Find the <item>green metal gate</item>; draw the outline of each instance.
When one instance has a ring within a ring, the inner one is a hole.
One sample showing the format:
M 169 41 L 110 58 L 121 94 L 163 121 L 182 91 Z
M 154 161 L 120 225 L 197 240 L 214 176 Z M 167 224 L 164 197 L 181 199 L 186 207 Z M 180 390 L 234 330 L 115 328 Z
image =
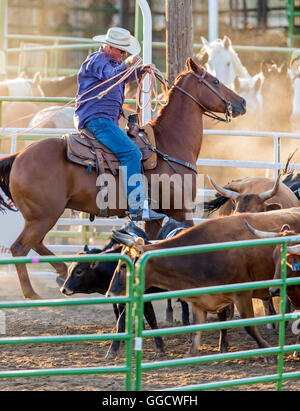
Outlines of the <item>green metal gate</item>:
M 131 259 L 125 255 L 111 254 L 105 255 L 90 255 L 54 257 L 27 258 L 10 258 L 0 259 L 0 264 L 41 263 L 50 262 L 71 262 L 75 261 L 86 262 L 111 261 L 120 259 L 126 262 L 128 267 L 127 286 L 127 297 L 116 297 L 111 299 L 105 298 L 96 298 L 61 300 L 30 301 L 0 302 L 0 309 L 40 307 L 101 304 L 119 303 L 126 304 L 126 326 L 125 333 L 113 334 L 87 334 L 62 336 L 14 337 L 0 338 L 0 345 L 7 344 L 20 344 L 61 343 L 91 341 L 116 340 L 125 340 L 126 348 L 126 361 L 124 366 L 104 367 L 66 368 L 36 369 L 28 370 L 6 371 L 0 371 L 0 378 L 32 377 L 60 375 L 68 375 L 110 373 L 125 373 L 125 390 L 130 391 L 132 383 L 132 358 L 133 324 L 133 272 L 134 268 Z
M 300 235 L 287 238 L 261 239 L 185 247 L 172 248 L 165 250 L 147 252 L 141 256 L 137 270 L 135 286 L 135 292 L 137 301 L 135 358 L 136 364 L 136 374 L 135 387 L 137 391 L 142 389 L 142 371 L 200 363 L 206 363 L 250 357 L 260 355 L 278 355 L 277 367 L 278 371 L 276 375 L 267 375 L 250 378 L 216 382 L 191 386 L 174 388 L 174 390 L 204 390 L 267 382 L 277 382 L 277 389 L 282 391 L 282 382 L 286 379 L 300 379 L 300 372 L 283 373 L 283 362 L 285 353 L 300 350 L 300 344 L 285 346 L 285 322 L 292 319 L 300 318 L 300 313 L 285 314 L 286 292 L 286 286 L 300 284 L 300 277 L 290 279 L 286 279 L 286 248 L 288 243 L 300 241 Z M 219 286 L 143 295 L 144 285 L 144 272 L 147 261 L 151 258 L 179 255 L 187 255 L 200 252 L 223 250 L 240 247 L 282 244 L 282 280 L 263 281 Z M 249 290 L 269 287 L 278 285 L 281 289 L 280 300 L 280 314 L 270 317 L 269 316 L 238 320 L 180 327 L 164 328 L 166 329 L 144 331 L 142 322 L 143 316 L 143 306 L 145 302 L 170 298 L 178 298 L 197 295 Z M 266 323 L 270 322 L 270 318 L 272 322 L 279 322 L 279 340 L 278 347 L 203 356 L 175 360 L 146 363 L 142 363 L 142 339 L 173 334 L 238 327 Z
M 0 309 L 10 308 L 39 307 L 122 303 L 126 304 L 126 333 L 114 334 L 90 334 L 61 336 L 17 337 L 0 338 L 0 344 L 64 343 L 79 341 L 126 340 L 126 366 L 104 367 L 69 368 L 59 368 L 10 371 L 0 371 L 0 378 L 33 377 L 55 375 L 64 375 L 110 373 L 126 373 L 125 390 L 142 390 L 142 371 L 199 363 L 206 363 L 252 357 L 260 355 L 278 355 L 277 366 L 277 374 L 266 375 L 248 378 L 202 384 L 190 386 L 172 388 L 172 390 L 205 390 L 268 382 L 277 382 L 277 390 L 282 390 L 283 381 L 289 379 L 300 379 L 300 372 L 283 373 L 283 362 L 285 352 L 300 351 L 300 344 L 285 346 L 285 321 L 300 318 L 300 312 L 285 314 L 286 286 L 300 284 L 300 277 L 286 279 L 286 253 L 287 243 L 300 242 L 300 236 L 290 237 L 212 244 L 148 252 L 142 255 L 135 270 L 130 258 L 125 255 L 116 254 L 102 255 L 92 255 L 29 258 L 10 258 L 0 259 L 0 264 L 7 264 L 86 261 L 109 261 L 121 259 L 127 263 L 128 268 L 126 297 L 33 301 L 0 302 Z M 187 255 L 200 252 L 223 250 L 240 247 L 282 244 L 282 278 L 278 280 L 273 280 L 185 290 L 144 295 L 144 272 L 147 261 L 151 258 L 179 255 Z M 277 286 L 281 287 L 280 306 L 280 314 L 270 317 L 260 317 L 222 322 L 218 322 L 180 327 L 167 328 L 156 330 L 143 330 L 143 311 L 144 302 L 164 299 L 215 293 L 240 291 L 270 287 Z M 279 322 L 279 338 L 277 347 L 202 356 L 175 360 L 146 363 L 142 363 L 143 349 L 143 338 L 226 328 L 231 328 L 271 322 Z M 132 362 L 132 357 L 135 357 L 135 371 Z M 133 323 L 133 317 L 135 317 L 135 333 Z M 132 389 L 132 381 L 136 382 Z

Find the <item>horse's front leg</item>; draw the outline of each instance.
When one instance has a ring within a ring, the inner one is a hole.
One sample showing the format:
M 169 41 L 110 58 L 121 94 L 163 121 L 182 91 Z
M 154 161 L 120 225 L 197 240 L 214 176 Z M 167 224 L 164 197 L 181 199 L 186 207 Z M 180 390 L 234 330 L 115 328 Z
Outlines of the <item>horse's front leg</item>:
M 68 270 L 68 266 L 65 263 L 61 262 L 53 262 L 49 263 L 51 264 L 59 275 L 56 279 L 56 283 L 57 282 L 59 286 L 62 286 L 64 282 L 67 277 Z M 52 252 L 51 252 L 42 242 L 33 248 L 39 255 L 44 256 L 54 256 L 56 255 Z
M 26 266 L 25 264 L 16 264 L 17 273 L 19 278 L 19 280 L 23 295 L 25 298 L 34 299 L 41 299 L 41 297 L 33 290 Z M 17 239 L 11 246 L 11 252 L 14 257 L 26 257 L 31 248 L 28 244 L 30 243 L 28 240 L 29 234 L 29 230 L 25 222 L 25 226 L 22 232 Z

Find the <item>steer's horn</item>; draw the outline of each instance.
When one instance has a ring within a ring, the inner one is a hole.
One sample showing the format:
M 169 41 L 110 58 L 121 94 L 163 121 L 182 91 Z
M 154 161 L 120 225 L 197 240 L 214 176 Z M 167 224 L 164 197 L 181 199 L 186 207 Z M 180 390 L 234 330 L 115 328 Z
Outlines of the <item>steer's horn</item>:
M 275 184 L 274 185 L 271 189 L 264 192 L 258 195 L 262 201 L 265 201 L 269 199 L 274 196 L 277 192 L 279 186 L 280 176 L 281 175 L 279 175 L 276 180 Z
M 287 248 L 287 252 L 295 254 L 300 253 L 300 244 L 299 244 L 292 246 L 288 246 Z
M 135 241 L 134 240 L 130 235 L 113 230 L 112 233 L 112 238 L 113 238 L 121 243 L 131 247 L 135 245 Z
M 220 194 L 235 201 L 239 196 L 239 193 L 236 192 L 229 189 L 227 189 L 216 184 L 212 178 L 209 175 L 207 176 L 211 184 L 219 194 Z
M 258 230 L 251 226 L 245 218 L 244 221 L 247 227 L 250 231 L 251 232 L 255 235 L 260 238 L 271 238 L 279 236 L 277 232 L 267 232 Z

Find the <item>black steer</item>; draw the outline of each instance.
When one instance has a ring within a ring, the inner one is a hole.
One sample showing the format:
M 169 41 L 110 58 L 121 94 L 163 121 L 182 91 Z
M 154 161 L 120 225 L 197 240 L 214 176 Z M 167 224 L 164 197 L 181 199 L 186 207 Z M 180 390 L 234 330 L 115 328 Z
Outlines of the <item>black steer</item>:
M 117 259 L 116 261 L 102 261 L 97 263 L 81 262 L 75 262 L 70 265 L 68 272 L 68 276 L 61 288 L 61 292 L 67 296 L 73 295 L 75 293 L 99 293 L 105 295 L 109 287 L 113 275 L 118 263 Z M 123 247 L 114 239 L 110 238 L 102 250 L 94 248 L 90 250 L 86 245 L 83 252 L 86 254 L 113 253 L 120 253 Z M 158 234 L 158 241 L 165 238 L 169 235 L 174 235 L 181 230 L 188 227 L 170 218 Z M 121 304 L 113 304 L 113 308 L 117 323 L 117 332 L 124 332 L 125 328 L 125 305 Z M 158 328 L 154 310 L 151 302 L 146 302 L 144 308 L 144 314 L 147 321 L 152 329 Z M 148 238 L 147 234 L 133 223 L 131 222 L 124 227 L 119 232 L 128 233 L 144 238 L 148 243 Z M 110 359 L 115 357 L 120 347 L 120 341 L 113 341 L 105 357 Z M 182 307 L 182 320 L 184 325 L 189 325 L 189 308 L 186 302 L 181 301 Z M 163 342 L 161 338 L 155 338 L 156 354 L 158 355 L 163 352 Z M 171 320 L 173 311 L 170 300 L 168 300 L 167 315 L 167 319 Z M 147 293 L 161 291 L 160 289 L 152 287 L 145 292 Z

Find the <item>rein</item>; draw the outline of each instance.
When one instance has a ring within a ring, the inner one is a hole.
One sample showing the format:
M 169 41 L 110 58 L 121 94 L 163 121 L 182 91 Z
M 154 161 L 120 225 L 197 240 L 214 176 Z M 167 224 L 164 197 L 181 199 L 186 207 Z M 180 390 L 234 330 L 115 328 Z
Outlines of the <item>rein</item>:
M 185 90 L 176 84 L 173 83 L 170 88 L 174 88 L 178 90 L 190 98 L 200 106 L 204 112 L 203 114 L 209 117 L 219 121 L 226 122 L 230 122 L 232 115 L 232 108 L 231 103 L 227 100 L 205 79 L 206 72 L 203 68 L 202 74 L 198 75 L 192 71 L 189 71 L 189 73 L 195 76 L 198 80 L 198 82 L 203 84 L 206 86 L 224 102 L 226 107 L 225 119 L 217 115 L 206 107 L 198 100 L 193 96 Z M 157 79 L 161 82 L 164 81 L 155 73 Z M 170 85 L 169 81 L 165 79 L 163 80 Z

